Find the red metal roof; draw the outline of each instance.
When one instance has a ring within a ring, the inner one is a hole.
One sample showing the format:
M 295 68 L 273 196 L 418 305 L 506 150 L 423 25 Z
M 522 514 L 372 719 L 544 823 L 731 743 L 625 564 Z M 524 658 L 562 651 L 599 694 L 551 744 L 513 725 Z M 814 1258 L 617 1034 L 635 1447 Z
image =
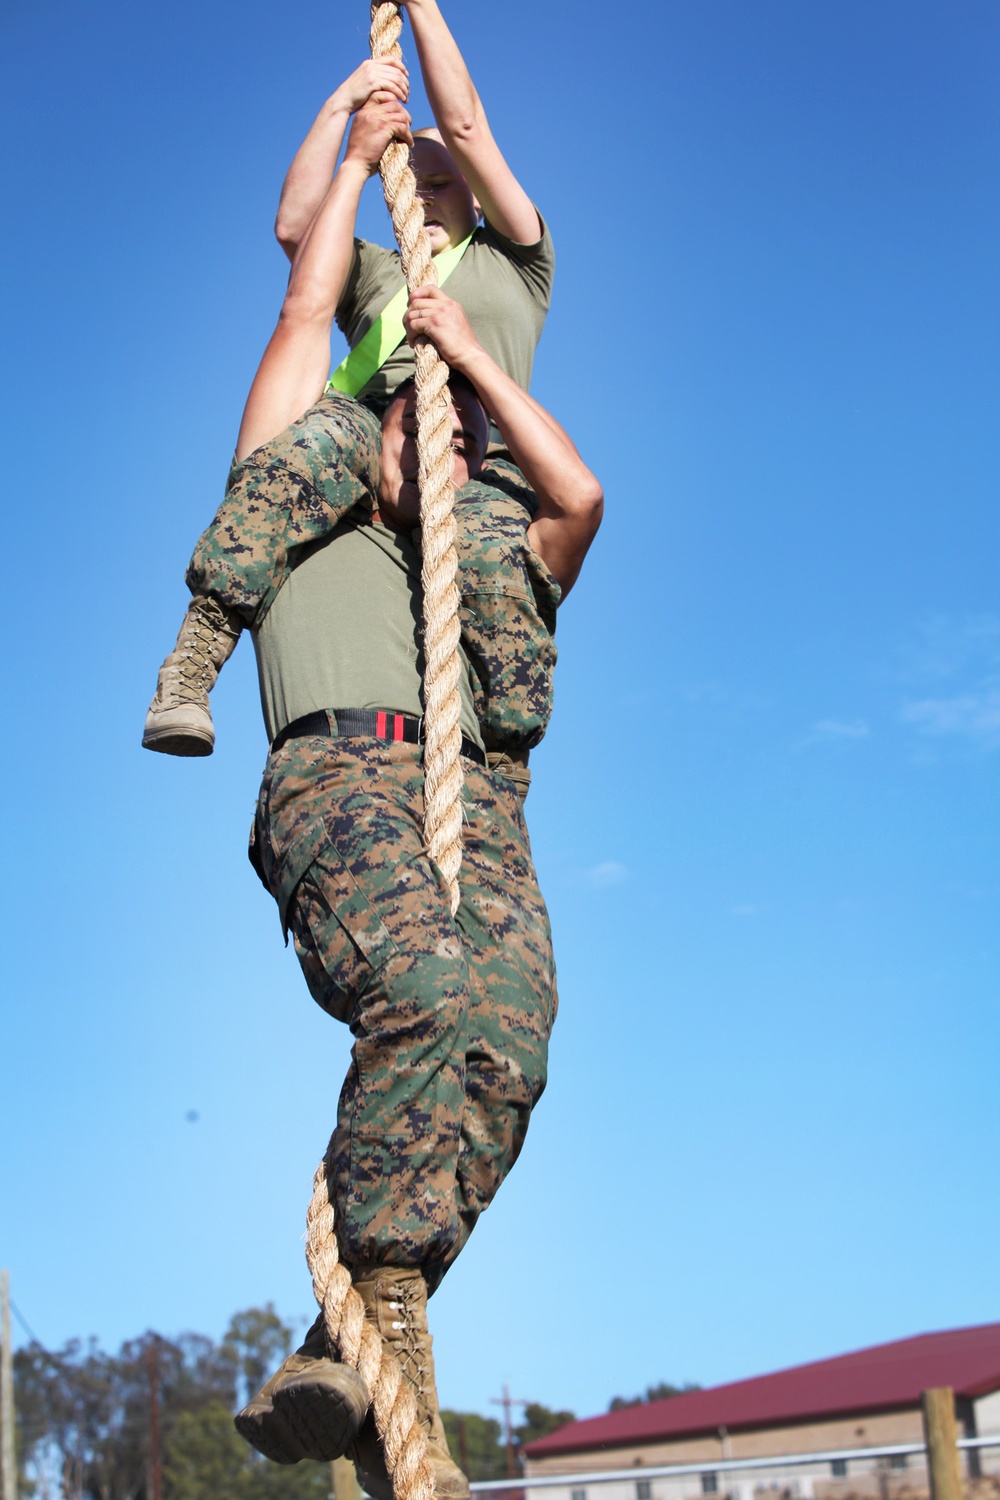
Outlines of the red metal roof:
M 689 1393 L 571 1423 L 524 1448 L 530 1458 L 673 1439 L 716 1431 L 722 1425 L 730 1431 L 917 1405 L 923 1389 L 950 1385 L 960 1396 L 975 1397 L 1000 1388 L 1000 1323 L 962 1329 L 925 1334 L 754 1378 Z

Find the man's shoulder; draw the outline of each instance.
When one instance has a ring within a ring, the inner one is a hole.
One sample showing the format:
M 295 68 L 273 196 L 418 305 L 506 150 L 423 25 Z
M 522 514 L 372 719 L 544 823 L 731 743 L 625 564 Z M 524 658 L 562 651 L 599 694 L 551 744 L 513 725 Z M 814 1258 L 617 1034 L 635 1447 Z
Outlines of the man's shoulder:
M 360 238 L 354 238 L 355 253 L 363 266 L 372 266 L 399 263 L 400 255 L 397 248 L 392 248 Z
M 551 276 L 555 266 L 555 252 L 552 237 L 544 218 L 539 214 L 540 236 L 536 241 L 526 244 L 515 241 L 504 235 L 485 218 L 473 235 L 473 243 L 481 252 L 500 257 L 509 262 L 524 273 L 533 272 L 536 276 L 544 274 Z
M 537 497 L 521 471 L 512 463 L 504 459 L 488 457 L 477 475 L 466 483 L 456 494 L 456 509 L 470 511 L 480 507 L 493 510 L 496 515 L 508 517 L 523 527 L 533 518 L 537 509 Z
M 354 320 L 367 314 L 369 323 L 374 315 L 370 306 L 373 300 L 384 302 L 404 280 L 399 251 L 359 238 L 355 238 L 351 263 L 337 309 L 337 322 L 352 344 L 357 341 L 358 330 L 353 327 Z

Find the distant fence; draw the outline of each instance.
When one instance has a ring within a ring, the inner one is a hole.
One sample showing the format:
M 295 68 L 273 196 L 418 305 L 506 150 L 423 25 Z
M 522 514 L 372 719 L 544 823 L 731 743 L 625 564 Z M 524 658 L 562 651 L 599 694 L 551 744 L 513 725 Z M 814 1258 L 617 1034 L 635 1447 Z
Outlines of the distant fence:
M 901 1444 L 825 1450 L 809 1453 L 742 1459 L 719 1459 L 706 1462 L 657 1466 L 636 1465 L 627 1469 L 511 1477 L 503 1480 L 479 1481 L 470 1484 L 471 1491 L 478 1494 L 484 1493 L 549 1488 L 581 1488 L 585 1486 L 663 1478 L 757 1471 L 853 1460 L 928 1455 L 928 1446 L 922 1442 Z M 1000 1434 L 982 1437 L 958 1439 L 955 1446 L 962 1451 L 976 1451 L 989 1448 L 1000 1448 Z

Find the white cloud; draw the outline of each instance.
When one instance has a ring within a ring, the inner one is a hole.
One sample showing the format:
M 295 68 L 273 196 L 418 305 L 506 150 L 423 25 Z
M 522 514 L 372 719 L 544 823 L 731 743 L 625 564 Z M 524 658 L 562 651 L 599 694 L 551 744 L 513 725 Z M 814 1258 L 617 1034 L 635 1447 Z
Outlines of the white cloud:
M 908 702 L 904 705 L 901 714 L 903 721 L 912 725 L 923 734 L 940 737 L 949 736 L 964 738 L 985 749 L 1000 748 L 1000 684 L 982 683 L 977 690 L 946 698 L 930 698 Z
M 924 621 L 902 653 L 900 676 L 908 692 L 898 712 L 899 721 L 926 740 L 948 741 L 984 752 L 1000 748 L 1000 615 L 983 613 L 961 617 L 939 616 Z
M 863 719 L 844 720 L 829 718 L 817 721 L 799 742 L 797 748 L 801 748 L 818 743 L 848 743 L 866 738 L 871 734 L 869 724 Z
M 822 719 L 813 726 L 810 736 L 812 740 L 854 740 L 864 738 L 871 733 L 866 721 L 862 719 L 845 720 L 831 719 Z
M 959 618 L 936 616 L 924 621 L 904 648 L 901 655 L 901 669 L 904 680 L 942 683 L 959 679 L 991 677 L 1000 670 L 1000 615 L 983 613 Z
M 586 873 L 589 884 L 594 888 L 600 889 L 618 885 L 624 882 L 628 874 L 626 866 L 617 861 L 606 861 L 590 868 Z

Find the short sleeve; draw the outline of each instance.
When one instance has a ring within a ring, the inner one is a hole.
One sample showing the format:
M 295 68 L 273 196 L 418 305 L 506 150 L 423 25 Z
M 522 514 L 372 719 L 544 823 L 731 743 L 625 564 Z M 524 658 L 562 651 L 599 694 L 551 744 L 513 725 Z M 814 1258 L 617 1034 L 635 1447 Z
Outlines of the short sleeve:
M 344 287 L 336 312 L 336 322 L 352 350 L 359 343 L 403 279 L 398 253 L 364 240 L 355 238 L 352 257 Z
M 543 232 L 539 240 L 531 244 L 521 244 L 503 235 L 488 221 L 484 221 L 482 229 L 483 240 L 508 261 L 523 282 L 533 301 L 546 311 L 550 306 L 555 267 L 555 256 L 552 238 L 544 219 L 539 212 L 539 220 Z

